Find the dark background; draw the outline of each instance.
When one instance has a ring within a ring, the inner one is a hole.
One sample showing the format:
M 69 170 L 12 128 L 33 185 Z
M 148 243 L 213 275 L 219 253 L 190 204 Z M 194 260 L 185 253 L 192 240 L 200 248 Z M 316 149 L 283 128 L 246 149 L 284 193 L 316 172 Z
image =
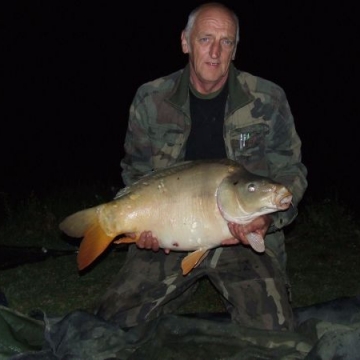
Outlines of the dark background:
M 185 65 L 187 57 L 181 53 L 180 34 L 186 23 L 188 13 L 202 1 L 176 2 L 149 1 L 125 3 L 105 1 L 33 1 L 6 1 L 0 7 L 1 21 L 1 140 L 0 191 L 13 195 L 32 190 L 55 188 L 59 184 L 102 181 L 111 183 L 116 187 L 122 186 L 119 166 L 123 153 L 123 143 L 130 103 L 138 86 L 143 83 L 177 70 Z M 235 63 L 236 67 L 276 82 L 285 89 L 294 116 L 297 129 L 303 141 L 303 159 L 309 170 L 309 196 L 320 198 L 335 196 L 356 208 L 359 200 L 358 160 L 359 156 L 359 97 L 357 76 L 359 43 L 358 12 L 349 2 L 328 3 L 296 1 L 235 1 L 223 1 L 236 11 L 240 19 L 240 42 Z

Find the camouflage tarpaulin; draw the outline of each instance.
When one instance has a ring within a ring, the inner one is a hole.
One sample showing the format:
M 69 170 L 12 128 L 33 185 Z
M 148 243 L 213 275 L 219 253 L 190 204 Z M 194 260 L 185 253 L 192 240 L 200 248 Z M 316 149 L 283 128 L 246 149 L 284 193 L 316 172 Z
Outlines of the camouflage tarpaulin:
M 28 328 L 28 336 L 24 335 L 26 324 L 33 321 L 4 307 L 0 307 L 0 319 L 4 325 L 8 321 L 9 313 L 13 313 L 11 324 L 1 327 L 2 332 L 7 332 L 7 336 L 1 333 L 0 351 L 8 351 L 0 359 L 23 360 L 85 359 L 89 360 L 122 359 L 126 360 L 161 359 L 181 360 L 186 359 L 227 359 L 275 359 L 280 360 L 311 359 L 338 359 L 349 360 L 360 359 L 360 297 L 339 299 L 305 308 L 295 309 L 295 314 L 298 321 L 295 332 L 264 331 L 242 327 L 230 321 L 227 316 L 218 316 L 210 314 L 206 317 L 198 314 L 192 316 L 172 315 L 163 316 L 157 319 L 125 331 L 87 312 L 80 310 L 72 312 L 61 319 L 47 318 L 44 313 L 43 326 L 32 326 Z M 11 335 L 18 342 L 27 342 L 27 347 L 15 346 L 11 343 Z M 27 336 L 34 338 L 36 332 L 38 340 L 29 345 Z M 21 328 L 23 324 L 21 337 L 16 339 L 17 329 Z M 43 343 L 39 342 L 39 336 L 43 338 Z

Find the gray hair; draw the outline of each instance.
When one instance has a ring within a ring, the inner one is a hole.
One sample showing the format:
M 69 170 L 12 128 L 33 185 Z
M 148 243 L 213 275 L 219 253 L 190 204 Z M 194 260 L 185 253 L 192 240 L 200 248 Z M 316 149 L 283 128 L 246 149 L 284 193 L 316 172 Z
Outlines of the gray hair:
M 224 5 L 220 3 L 216 2 L 210 2 L 212 3 L 207 3 L 199 6 L 193 10 L 191 12 L 188 17 L 188 20 L 185 28 L 184 31 L 186 39 L 189 43 L 190 39 L 190 34 L 200 10 L 201 10 L 205 7 L 214 6 L 221 8 L 228 11 L 232 17 L 236 25 L 236 38 L 235 40 L 236 44 L 235 49 L 240 39 L 239 34 L 239 21 L 238 17 L 235 12 L 230 9 Z

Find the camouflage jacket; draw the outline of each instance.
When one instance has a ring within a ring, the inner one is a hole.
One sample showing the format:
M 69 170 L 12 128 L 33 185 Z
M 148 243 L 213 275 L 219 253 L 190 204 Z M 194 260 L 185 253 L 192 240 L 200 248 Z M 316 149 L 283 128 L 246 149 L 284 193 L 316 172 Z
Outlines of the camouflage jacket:
M 274 214 L 274 227 L 279 229 L 292 221 L 298 213 L 296 207 L 307 187 L 307 169 L 301 161 L 301 142 L 295 128 L 294 121 L 286 96 L 282 88 L 271 82 L 239 70 L 231 65 L 228 79 L 229 93 L 226 105 L 223 132 L 224 141 L 228 158 L 241 162 L 250 172 L 269 177 L 286 185 L 293 193 L 293 207 L 284 212 Z M 139 87 L 130 108 L 128 127 L 125 139 L 125 155 L 121 162 L 123 181 L 127 186 L 146 173 L 184 160 L 186 143 L 191 127 L 189 96 L 189 64 L 185 68 L 169 75 L 147 83 Z

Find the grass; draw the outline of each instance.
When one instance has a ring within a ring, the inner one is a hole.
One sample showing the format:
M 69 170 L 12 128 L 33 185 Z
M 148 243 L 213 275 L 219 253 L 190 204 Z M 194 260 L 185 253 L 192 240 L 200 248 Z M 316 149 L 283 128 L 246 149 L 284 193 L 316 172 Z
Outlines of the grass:
M 85 274 L 79 275 L 76 265 L 76 255 L 77 243 L 72 243 L 58 230 L 58 225 L 64 217 L 78 210 L 110 200 L 114 194 L 110 186 L 99 192 L 105 185 L 94 184 L 94 186 L 59 189 L 54 193 L 32 193 L 22 199 L 10 201 L 7 193 L 0 193 L 0 246 L 17 246 L 64 250 L 69 251 L 69 255 L 59 256 L 51 256 L 51 250 L 45 260 L 25 263 L 21 265 L 0 270 L 0 289 L 4 292 L 11 307 L 25 314 L 41 309 L 51 315 L 60 316 L 79 308 L 91 310 L 99 297 L 110 283 L 122 265 L 126 255 L 126 247 L 112 248 L 93 266 Z M 344 296 L 352 296 L 360 294 L 360 268 L 358 260 L 360 249 L 360 228 L 355 217 L 348 208 L 334 199 L 315 201 L 305 197 L 299 209 L 300 213 L 295 222 L 286 229 L 288 257 L 288 270 L 292 285 L 293 307 L 303 306 L 325 301 Z M 193 299 L 179 310 L 182 312 L 196 312 L 223 311 L 223 306 L 219 295 L 208 281 L 204 279 Z

